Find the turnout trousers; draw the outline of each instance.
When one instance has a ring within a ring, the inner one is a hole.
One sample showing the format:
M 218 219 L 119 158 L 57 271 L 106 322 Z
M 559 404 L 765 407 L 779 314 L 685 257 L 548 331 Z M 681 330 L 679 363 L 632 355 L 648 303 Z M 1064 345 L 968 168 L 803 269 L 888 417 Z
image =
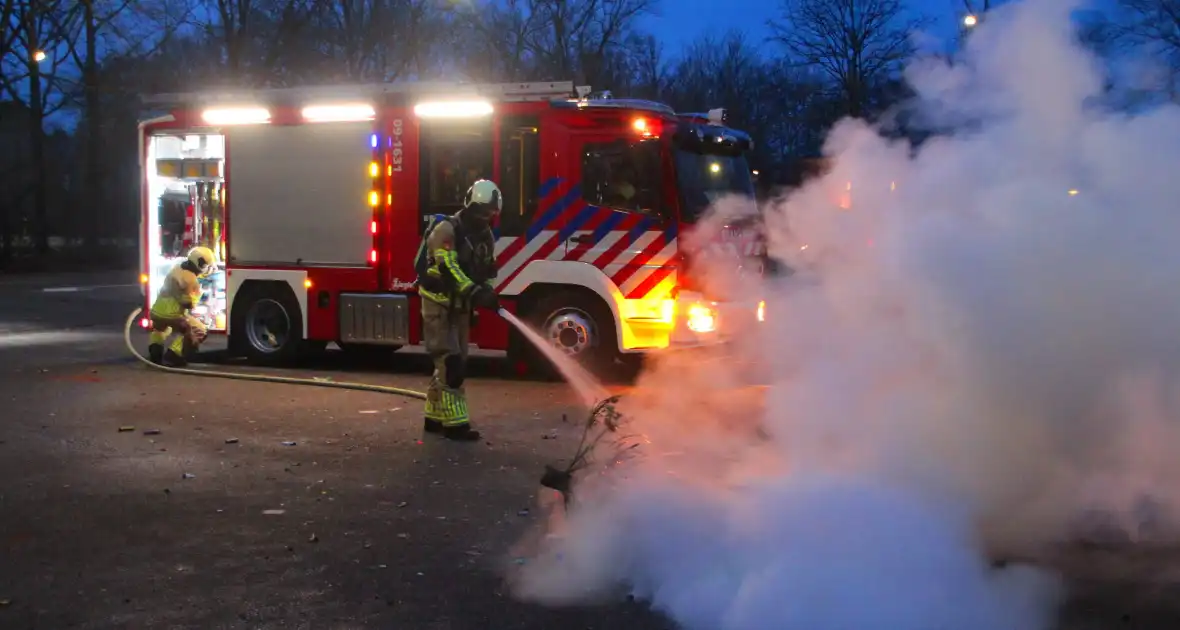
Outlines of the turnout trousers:
M 468 353 L 471 314 L 469 308 L 456 306 L 453 310 L 448 306 L 423 297 L 421 301 L 423 321 L 423 343 L 433 362 L 433 374 L 427 393 L 425 408 L 425 419 L 439 422 L 444 427 L 458 427 L 469 424 L 469 416 L 464 386 Z
M 168 345 L 168 349 L 180 356 L 185 357 L 199 346 L 207 338 L 207 329 L 201 321 L 186 313 L 174 299 L 163 297 L 156 300 L 150 311 L 150 318 L 152 325 L 149 342 L 154 345 Z M 167 340 L 175 333 L 179 333 L 169 345 Z

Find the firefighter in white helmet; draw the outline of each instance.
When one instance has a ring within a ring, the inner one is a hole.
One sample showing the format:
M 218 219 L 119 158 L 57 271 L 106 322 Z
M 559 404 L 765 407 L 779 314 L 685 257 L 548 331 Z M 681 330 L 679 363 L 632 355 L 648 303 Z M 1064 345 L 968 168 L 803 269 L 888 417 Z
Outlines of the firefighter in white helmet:
M 181 368 L 188 363 L 186 357 L 206 339 L 207 331 L 203 323 L 191 314 L 191 309 L 201 301 L 202 293 L 199 278 L 207 276 L 212 269 L 215 261 L 214 254 L 209 248 L 199 246 L 190 250 L 186 259 L 174 267 L 167 276 L 150 310 L 151 330 L 150 336 L 149 357 L 155 363 Z M 175 333 L 179 335 L 166 347 L 168 339 Z
M 495 239 L 491 227 L 492 220 L 502 211 L 502 193 L 495 183 L 482 179 L 474 182 L 465 195 L 462 209 L 450 217 L 437 217 L 428 228 L 417 258 L 419 293 L 421 297 L 424 344 L 433 361 L 434 370 L 425 407 L 425 430 L 457 441 L 476 441 L 481 434 L 471 426 L 464 387 L 470 328 L 474 306 L 497 310 L 499 306 L 493 283 L 497 273 L 494 254 Z

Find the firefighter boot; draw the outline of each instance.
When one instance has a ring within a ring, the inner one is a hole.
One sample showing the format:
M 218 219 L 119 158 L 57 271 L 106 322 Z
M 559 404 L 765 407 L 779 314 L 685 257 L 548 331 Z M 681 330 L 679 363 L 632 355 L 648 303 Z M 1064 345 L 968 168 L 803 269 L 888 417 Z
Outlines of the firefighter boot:
M 424 420 L 424 431 L 428 433 L 443 433 L 443 426 L 441 422 L 427 417 Z
M 470 422 L 457 425 L 443 427 L 443 437 L 449 440 L 467 442 L 478 441 L 481 436 L 480 432 L 471 427 Z
M 149 360 L 153 363 L 158 365 L 162 364 L 164 353 L 164 346 L 161 344 L 151 344 L 149 347 Z
M 168 367 L 183 368 L 188 365 L 188 361 L 178 353 L 168 348 L 163 355 L 163 364 Z

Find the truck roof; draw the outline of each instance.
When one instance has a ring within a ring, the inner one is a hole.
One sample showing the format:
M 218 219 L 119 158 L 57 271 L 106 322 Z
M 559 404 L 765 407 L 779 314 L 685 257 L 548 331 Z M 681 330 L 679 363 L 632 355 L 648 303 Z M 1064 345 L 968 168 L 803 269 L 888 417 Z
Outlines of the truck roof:
M 614 98 L 609 91 L 591 95 L 591 86 L 576 86 L 573 81 L 506 83 L 478 83 L 458 81 L 409 81 L 388 83 L 307 86 L 303 87 L 224 90 L 211 89 L 200 91 L 141 95 L 141 102 L 152 108 L 184 109 L 251 106 L 298 107 L 313 103 L 363 101 L 375 107 L 404 103 L 408 97 L 423 97 L 455 99 L 484 99 L 496 102 L 548 102 L 554 108 L 577 110 L 626 110 L 646 112 L 685 124 L 706 127 L 713 133 L 719 132 L 749 140 L 749 135 L 713 120 L 713 113 L 725 111 L 720 109 L 704 114 L 679 114 L 667 104 L 646 99 Z
M 180 107 L 240 104 L 244 102 L 275 104 L 303 104 L 309 101 L 336 100 L 367 100 L 379 104 L 407 96 L 444 96 L 462 98 L 484 98 L 497 101 L 540 101 L 573 97 L 577 91 L 572 81 L 519 83 L 483 83 L 431 81 L 413 82 L 312 86 L 288 88 L 268 88 L 237 90 L 204 90 L 196 92 L 153 94 L 141 96 L 141 102 L 147 105 Z M 589 88 L 581 88 L 588 92 Z

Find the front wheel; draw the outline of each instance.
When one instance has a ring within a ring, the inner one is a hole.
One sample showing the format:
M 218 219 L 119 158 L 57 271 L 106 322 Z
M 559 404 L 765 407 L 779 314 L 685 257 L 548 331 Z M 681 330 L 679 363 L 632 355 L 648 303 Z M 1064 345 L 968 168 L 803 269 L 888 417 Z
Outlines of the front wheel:
M 548 296 L 539 301 L 531 311 L 530 322 L 552 349 L 573 360 L 598 377 L 613 376 L 619 354 L 614 322 L 609 308 L 599 299 L 570 292 L 562 292 Z M 530 366 L 544 374 L 555 376 L 557 372 L 551 361 L 540 352 L 532 352 Z

